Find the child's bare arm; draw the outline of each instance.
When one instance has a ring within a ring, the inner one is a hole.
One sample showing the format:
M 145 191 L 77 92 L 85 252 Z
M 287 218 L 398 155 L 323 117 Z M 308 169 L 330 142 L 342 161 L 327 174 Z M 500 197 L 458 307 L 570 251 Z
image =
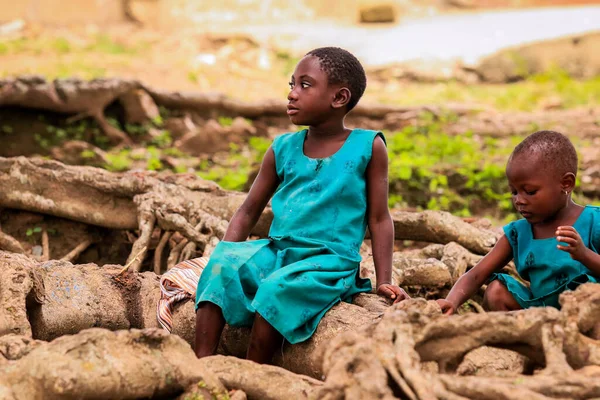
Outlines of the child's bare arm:
M 459 278 L 450 291 L 445 300 L 438 300 L 438 304 L 442 307 L 442 311 L 446 314 L 451 314 L 455 312 L 458 307 L 475 294 L 475 293 L 490 277 L 495 272 L 499 270 L 507 264 L 513 257 L 512 249 L 505 235 L 503 235 L 498 241 L 492 250 L 473 268 Z
M 270 147 L 264 156 L 260 170 L 244 202 L 232 217 L 223 240 L 236 242 L 246 240 L 250 232 L 257 222 L 260 216 L 279 184 L 279 179 L 276 172 L 274 151 Z
M 367 190 L 367 201 L 368 225 L 372 242 L 372 248 L 376 273 L 376 288 L 378 293 L 392 299 L 396 302 L 408 297 L 405 292 L 392 284 L 392 261 L 394 237 L 393 221 L 389 212 L 388 203 L 388 161 L 387 152 L 384 142 L 380 137 L 376 137 L 373 143 L 372 156 L 366 172 Z

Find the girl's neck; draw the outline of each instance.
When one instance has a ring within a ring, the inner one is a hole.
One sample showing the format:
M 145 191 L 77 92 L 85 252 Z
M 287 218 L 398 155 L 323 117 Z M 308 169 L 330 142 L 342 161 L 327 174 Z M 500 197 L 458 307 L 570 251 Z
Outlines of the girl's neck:
M 345 127 L 343 118 L 342 120 L 328 121 L 322 124 L 315 126 L 309 126 L 308 135 L 314 138 L 324 139 L 331 138 L 339 136 L 347 135 L 350 130 Z
M 580 214 L 583 207 L 573 202 L 570 195 L 567 200 L 567 204 L 563 207 L 553 216 L 546 221 L 542 222 L 542 225 L 547 224 L 552 224 L 557 222 L 561 225 L 574 222 Z

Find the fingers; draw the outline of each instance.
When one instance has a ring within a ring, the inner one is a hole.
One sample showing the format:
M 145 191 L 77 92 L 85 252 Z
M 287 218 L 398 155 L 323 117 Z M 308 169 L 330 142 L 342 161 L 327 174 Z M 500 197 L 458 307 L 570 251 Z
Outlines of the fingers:
M 410 298 L 410 296 L 403 290 L 399 288 L 398 287 L 398 292 L 396 300 L 395 299 L 394 304 L 398 303 L 402 301 Z
M 443 314 L 446 315 L 450 315 L 454 314 L 454 308 L 451 303 L 446 300 L 442 299 L 438 299 L 440 300 L 436 300 L 436 301 L 440 307 Z
M 557 248 L 562 251 L 568 252 L 572 254 L 577 248 L 581 240 L 580 236 L 576 230 L 576 229 L 571 226 L 559 226 L 556 231 L 556 240 L 562 244 L 557 245 Z
M 559 226 L 557 229 L 557 231 L 565 230 L 566 231 L 570 230 L 571 231 L 575 231 L 576 233 L 576 229 L 572 226 Z
M 393 287 L 389 285 L 380 285 L 377 290 L 379 294 L 392 299 L 395 299 L 397 296 L 395 292 Z
M 570 238 L 577 239 L 581 236 L 575 231 L 557 231 L 557 238 Z
M 579 241 L 578 238 L 574 238 L 566 236 L 557 236 L 557 241 L 562 243 L 566 243 L 569 245 L 575 246 L 578 242 Z
M 570 226 L 562 226 L 558 227 L 555 234 L 558 236 L 579 237 L 579 235 L 576 229 Z

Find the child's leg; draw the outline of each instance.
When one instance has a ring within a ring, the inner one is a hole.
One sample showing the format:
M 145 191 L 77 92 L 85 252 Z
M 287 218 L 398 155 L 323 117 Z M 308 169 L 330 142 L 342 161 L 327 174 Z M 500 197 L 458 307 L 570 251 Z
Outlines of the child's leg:
M 214 355 L 216 352 L 225 323 L 225 320 L 221 308 L 213 303 L 207 302 L 203 302 L 199 304 L 196 315 L 195 353 L 198 358 Z
M 488 285 L 484 295 L 483 304 L 484 308 L 490 311 L 509 311 L 523 309 L 508 290 L 505 285 L 498 280 L 494 280 Z
M 270 363 L 276 350 L 281 347 L 283 340 L 283 336 L 256 312 L 251 334 L 250 342 L 247 354 L 247 359 L 261 364 Z

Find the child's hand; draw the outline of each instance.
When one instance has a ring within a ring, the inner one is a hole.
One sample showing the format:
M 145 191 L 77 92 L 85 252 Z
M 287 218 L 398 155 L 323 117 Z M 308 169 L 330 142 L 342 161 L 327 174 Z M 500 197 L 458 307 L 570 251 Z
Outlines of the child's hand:
M 389 284 L 382 284 L 377 287 L 377 294 L 386 297 L 386 298 L 394 300 L 394 304 L 406 299 L 410 299 L 410 297 L 404 290 L 399 287 L 395 285 Z
M 585 257 L 586 253 L 589 249 L 584 245 L 582 240 L 579 234 L 574 227 L 570 226 L 561 226 L 557 228 L 556 234 L 557 242 L 562 242 L 567 244 L 567 246 L 557 245 L 557 248 L 563 251 L 570 253 L 571 258 L 581 262 Z
M 447 315 L 451 315 L 455 313 L 456 312 L 456 308 L 455 307 L 452 303 L 445 299 L 438 299 L 436 301 L 440 307 L 443 314 Z

